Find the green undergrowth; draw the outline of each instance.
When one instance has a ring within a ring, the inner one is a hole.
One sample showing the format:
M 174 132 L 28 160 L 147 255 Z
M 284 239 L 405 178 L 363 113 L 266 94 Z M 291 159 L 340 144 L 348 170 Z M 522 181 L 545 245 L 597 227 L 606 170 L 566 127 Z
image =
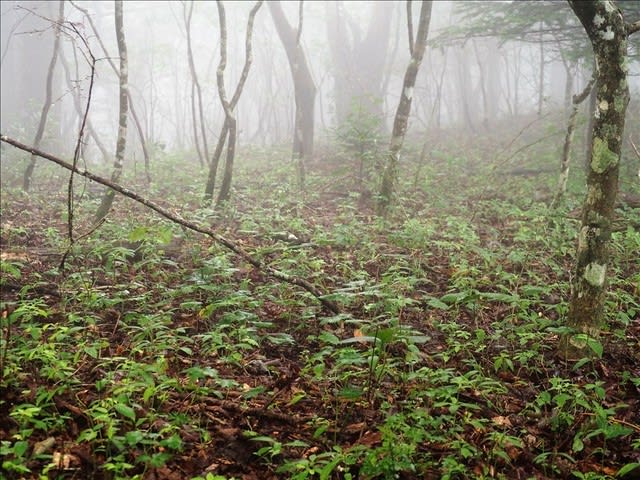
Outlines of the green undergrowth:
M 638 345 L 639 288 L 637 210 L 619 210 L 622 227 L 612 235 L 613 259 L 606 309 L 608 323 L 600 339 L 588 339 L 594 355 L 572 364 L 555 355 L 559 336 L 564 332 L 577 223 L 565 214 L 579 204 L 581 178 L 574 178 L 564 207 L 552 213 L 538 195 L 554 189 L 555 176 L 507 177 L 479 161 L 470 166 L 461 152 L 436 151 L 426 166 L 407 165 L 399 192 L 400 200 L 386 220 L 373 215 L 373 198 L 362 193 L 367 184 L 338 173 L 330 163 L 312 165 L 306 193 L 295 190 L 292 167 L 271 151 L 247 151 L 239 166 L 234 201 L 218 211 L 200 206 L 201 174 L 196 167 L 173 172 L 171 185 L 164 168 L 172 158 L 158 159 L 153 186 L 139 185 L 145 194 L 232 239 L 261 261 L 321 287 L 342 311 L 333 316 L 305 291 L 265 276 L 212 241 L 158 218 L 129 200 L 119 200 L 105 225 L 74 244 L 62 272 L 59 255 L 67 248 L 64 178 L 57 184 L 41 184 L 29 198 L 8 184 L 2 188 L 2 393 L 0 422 L 2 469 L 7 478 L 178 478 L 227 479 L 262 471 L 262 478 L 320 479 L 467 478 L 632 478 L 639 466 L 640 443 Z M 77 205 L 76 226 L 84 233 L 99 198 L 88 193 Z

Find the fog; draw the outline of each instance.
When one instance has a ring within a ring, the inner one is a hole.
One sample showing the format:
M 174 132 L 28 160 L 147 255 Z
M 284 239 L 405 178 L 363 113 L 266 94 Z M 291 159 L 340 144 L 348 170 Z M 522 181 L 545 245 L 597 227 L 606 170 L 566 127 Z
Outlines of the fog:
M 418 77 L 409 127 L 410 136 L 452 127 L 475 134 L 482 133 L 502 119 L 562 109 L 589 80 L 592 66 L 589 58 L 571 58 L 571 47 L 558 31 L 536 35 L 525 30 L 506 39 L 480 32 L 464 32 L 464 2 L 434 2 L 426 55 Z M 383 131 L 390 130 L 409 55 L 405 2 L 304 2 L 301 41 L 317 90 L 315 114 L 316 139 L 331 139 L 350 114 L 376 116 Z M 195 157 L 192 100 L 192 78 L 188 62 L 185 12 L 190 4 L 184 2 L 130 1 L 124 2 L 124 26 L 128 53 L 130 94 L 150 149 L 180 151 Z M 69 154 L 79 129 L 79 117 L 73 99 L 77 90 L 84 109 L 90 84 L 89 50 L 97 60 L 89 117 L 96 134 L 110 151 L 114 145 L 118 126 L 118 81 L 82 9 L 88 12 L 111 59 L 118 65 L 113 2 L 66 2 L 60 56 L 53 73 L 53 102 L 43 145 L 60 154 Z M 7 1 L 2 3 L 2 94 L 1 129 L 4 134 L 27 140 L 33 138 L 44 99 L 47 71 L 51 57 L 58 2 Z M 292 79 L 286 55 L 266 4 L 257 13 L 253 35 L 253 64 L 237 108 L 239 145 L 273 145 L 291 142 L 295 112 L 295 101 Z M 215 82 L 220 53 L 219 21 L 215 2 L 194 2 L 191 24 L 191 38 L 195 69 L 201 89 L 205 129 L 210 154 L 225 117 Z M 228 58 L 225 82 L 227 91 L 234 91 L 244 62 L 246 26 L 251 2 L 225 2 L 228 27 Z M 286 1 L 282 5 L 290 25 L 296 30 L 299 19 L 299 3 Z M 140 142 L 130 121 L 127 156 L 141 157 Z M 99 164 L 101 157 L 91 140 L 85 152 L 86 160 Z M 630 75 L 631 92 L 638 90 L 638 62 L 632 60 Z M 547 7 L 571 15 L 569 7 L 563 2 Z M 70 83 L 65 78 L 63 63 L 69 67 Z M 576 28 L 575 18 L 567 30 Z M 633 56 L 638 42 L 630 47 Z

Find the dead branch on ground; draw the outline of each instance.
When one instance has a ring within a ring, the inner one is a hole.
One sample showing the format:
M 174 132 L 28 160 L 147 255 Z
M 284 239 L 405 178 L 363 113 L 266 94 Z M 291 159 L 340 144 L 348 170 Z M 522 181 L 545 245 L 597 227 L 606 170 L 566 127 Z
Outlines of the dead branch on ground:
M 234 242 L 217 233 L 211 229 L 201 226 L 184 219 L 178 215 L 173 213 L 152 201 L 118 184 L 84 170 L 79 169 L 71 164 L 57 157 L 24 144 L 0 133 L 0 141 L 7 143 L 19 149 L 50 161 L 64 168 L 84 177 L 106 186 L 115 191 L 149 208 L 169 220 L 193 231 L 209 236 L 217 243 L 230 250 L 257 269 L 273 278 L 302 288 L 313 295 L 326 308 L 334 314 L 341 313 L 336 303 L 326 298 L 325 293 L 315 286 L 303 279 L 283 272 L 265 264 L 252 256 Z

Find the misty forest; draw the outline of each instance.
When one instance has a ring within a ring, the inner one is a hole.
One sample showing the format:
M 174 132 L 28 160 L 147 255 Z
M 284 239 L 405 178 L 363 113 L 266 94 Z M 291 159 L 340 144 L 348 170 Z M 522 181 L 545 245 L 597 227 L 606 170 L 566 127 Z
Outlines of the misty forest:
M 607 0 L 473 1 L 163 1 L 9 0 L 1 2 L 0 479 L 176 480 L 571 479 L 640 479 L 640 2 Z

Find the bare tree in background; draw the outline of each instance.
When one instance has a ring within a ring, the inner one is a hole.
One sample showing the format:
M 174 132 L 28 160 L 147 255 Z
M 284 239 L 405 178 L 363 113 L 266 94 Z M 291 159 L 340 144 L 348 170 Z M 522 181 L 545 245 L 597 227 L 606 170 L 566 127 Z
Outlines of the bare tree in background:
M 46 126 L 48 114 L 52 103 L 52 89 L 54 73 L 57 60 L 60 48 L 61 28 L 64 18 L 64 0 L 59 0 L 58 21 L 54 26 L 55 37 L 52 55 L 48 69 L 46 84 L 46 88 L 45 97 L 37 131 L 33 143 L 35 149 L 39 148 Z M 36 156 L 32 155 L 25 171 L 23 181 L 23 190 L 29 191 L 36 163 Z
M 115 26 L 118 49 L 120 57 L 119 78 L 119 124 L 114 165 L 111 177 L 111 182 L 118 182 L 122 172 L 126 143 L 128 108 L 128 61 L 123 22 L 123 0 L 115 0 Z M 96 216 L 96 223 L 104 219 L 111 207 L 114 199 L 115 192 L 111 189 L 107 190 L 97 211 Z
M 192 80 L 192 87 L 191 102 L 195 144 L 199 157 L 201 166 L 210 161 L 209 154 L 202 98 L 202 92 L 195 65 L 192 46 L 191 23 L 194 5 L 194 1 L 190 0 L 188 7 L 187 2 L 183 2 L 183 17 L 185 24 L 187 43 L 188 62 Z M 200 134 L 202 141 L 202 149 L 200 149 L 198 134 L 198 127 L 197 118 L 199 118 Z M 196 117 L 196 110 L 195 112 L 196 100 L 194 97 L 194 91 L 197 97 L 198 117 Z
M 346 12 L 342 1 L 326 2 L 327 30 L 334 82 L 334 96 L 337 124 L 339 128 L 348 121 L 354 107 L 379 120 L 379 130 L 384 129 L 384 124 L 382 99 L 386 96 L 386 88 L 392 68 L 387 63 L 394 3 L 385 1 L 371 2 L 372 16 L 366 31 L 362 31 L 361 26 Z M 409 36 L 413 37 L 413 32 L 409 32 Z
M 626 110 L 629 100 L 629 92 L 627 80 L 627 35 L 640 30 L 640 21 L 626 26 L 622 13 L 612 0 L 569 0 L 569 4 L 582 24 L 591 42 L 595 57 L 597 106 L 594 119 L 591 150 L 587 181 L 587 191 L 583 206 L 581 226 L 578 238 L 574 275 L 567 324 L 578 333 L 565 335 L 560 346 L 560 353 L 567 358 L 581 357 L 589 353 L 589 338 L 597 337 L 603 324 L 609 257 L 609 244 L 614 216 L 614 208 L 618 187 L 619 165 L 623 140 Z
M 305 170 L 304 166 L 305 158 L 313 155 L 315 108 L 315 99 L 317 91 L 305 54 L 300 43 L 302 28 L 302 0 L 300 4 L 299 23 L 297 31 L 292 28 L 285 16 L 280 1 L 269 1 L 268 5 L 279 37 L 285 49 L 293 79 L 296 105 L 295 113 L 293 155 L 297 162 L 299 183 L 302 188 L 305 180 Z
M 433 2 L 429 0 L 422 0 L 419 23 L 414 46 L 410 44 L 411 59 L 405 73 L 402 92 L 395 116 L 387 163 L 383 174 L 378 205 L 378 213 L 385 213 L 392 199 L 397 178 L 400 152 L 403 145 L 410 115 L 413 92 L 418 72 L 425 52 Z M 413 21 L 409 16 L 408 25 Z
M 220 60 L 216 74 L 219 97 L 225 113 L 225 119 L 210 166 L 208 180 L 205 189 L 205 201 L 211 201 L 213 194 L 218 166 L 222 151 L 226 142 L 227 148 L 223 178 L 216 203 L 217 206 L 229 199 L 233 172 L 237 129 L 237 122 L 234 111 L 247 79 L 252 60 L 252 34 L 255 17 L 263 2 L 262 0 L 256 2 L 249 14 L 245 42 L 245 63 L 239 80 L 232 98 L 228 100 L 224 83 L 224 75 L 227 59 L 227 37 L 226 12 L 221 0 L 216 1 L 220 25 Z
M 79 86 L 75 85 L 71 75 L 71 71 L 63 51 L 60 51 L 60 60 L 64 70 L 66 84 L 68 89 L 72 95 L 75 110 L 79 120 L 83 118 L 84 114 L 80 96 Z M 86 129 L 88 134 L 93 140 L 100 152 L 105 163 L 109 161 L 110 155 L 106 148 L 97 134 L 89 117 L 86 117 Z M 75 72 L 75 78 L 79 78 L 78 66 L 76 54 L 76 50 L 74 48 Z
M 150 157 L 147 146 L 147 139 L 143 131 L 142 126 L 133 101 L 130 88 L 127 88 L 126 93 L 128 101 L 128 108 L 136 128 L 140 142 L 145 164 L 145 172 L 148 182 L 151 182 L 150 169 Z M 73 1 L 69 1 L 74 7 L 84 14 L 90 25 L 93 33 L 98 41 L 105 57 L 117 77 L 120 77 L 120 72 L 109 54 L 95 25 L 89 12 L 85 9 L 77 5 Z M 143 100 L 142 95 L 137 98 Z

